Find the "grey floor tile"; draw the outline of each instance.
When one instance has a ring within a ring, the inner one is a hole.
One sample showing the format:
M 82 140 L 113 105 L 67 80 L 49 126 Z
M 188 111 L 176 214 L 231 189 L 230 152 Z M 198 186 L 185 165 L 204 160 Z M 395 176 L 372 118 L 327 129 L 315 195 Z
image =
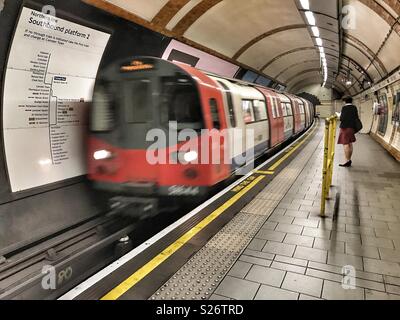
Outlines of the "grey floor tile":
M 254 238 L 250 243 L 247 248 L 252 250 L 261 251 L 265 244 L 266 244 L 267 240 L 262 239 Z
M 290 216 L 296 218 L 307 218 L 309 214 L 309 212 L 303 211 L 292 210 L 288 209 L 285 213 L 286 216 Z
M 210 296 L 209 300 L 231 300 L 230 298 L 215 294 L 214 294 Z
M 262 285 L 256 295 L 255 300 L 297 300 L 299 296 L 299 294 L 298 293 L 285 290 L 269 286 L 263 285 Z
M 384 276 L 385 282 L 386 283 L 388 284 L 400 286 L 400 277 L 394 277 L 388 276 Z
M 239 278 L 244 278 L 252 266 L 252 264 L 245 262 L 241 261 L 237 261 L 232 267 L 229 272 L 228 275 Z
M 301 246 L 297 246 L 294 256 L 295 258 L 304 259 L 305 259 L 318 262 L 325 263 L 327 259 L 327 251 L 313 248 L 303 247 Z
M 300 294 L 299 300 L 322 300 L 322 299 L 310 296 L 304 294 Z
M 364 270 L 368 272 L 376 273 L 390 276 L 399 277 L 400 277 L 400 266 L 398 263 L 392 262 L 388 262 L 374 259 L 364 258 Z
M 347 266 L 348 265 L 352 266 L 356 269 L 361 270 L 363 270 L 363 261 L 361 257 L 350 255 L 334 252 L 329 252 L 328 255 L 328 264 L 335 265 L 341 267 Z
M 243 255 L 252 256 L 250 257 L 255 257 L 267 260 L 273 260 L 275 255 L 273 254 L 268 253 L 255 250 L 247 249 L 243 252 Z
M 260 283 L 277 287 L 280 287 L 282 283 L 283 279 L 285 275 L 285 271 L 269 268 L 254 265 L 251 269 L 247 275 L 245 279 L 248 280 Z
M 354 225 L 346 224 L 346 225 L 345 229 L 347 233 L 353 233 L 363 235 L 375 236 L 375 233 L 373 228 L 365 227 Z
M 310 268 L 307 268 L 306 275 L 326 280 L 329 280 L 341 283 L 343 279 L 343 276 L 337 273 L 328 272 Z
M 363 236 L 362 234 L 361 239 L 362 237 L 362 243 L 363 245 L 379 247 L 380 248 L 385 248 L 394 249 L 394 245 L 392 240 L 384 238 L 373 237 L 369 236 Z
M 298 259 L 290 257 L 278 255 L 276 255 L 274 260 L 279 262 L 296 265 L 299 266 L 305 267 L 308 265 L 308 261 L 303 259 Z
M 246 262 L 252 264 L 256 264 L 262 266 L 266 266 L 266 267 L 271 265 L 272 262 L 273 261 L 260 258 L 245 255 L 241 255 L 239 259 L 239 261 Z
M 263 251 L 264 252 L 281 255 L 288 256 L 292 257 L 295 249 L 295 245 L 288 244 L 271 241 L 268 241 L 266 245 L 264 246 Z
M 345 232 L 337 231 L 332 231 L 331 240 L 338 241 L 351 242 L 356 243 L 360 243 L 361 245 L 361 238 L 360 234 L 349 233 Z
M 400 234 L 399 230 L 397 231 L 391 231 L 391 230 L 375 228 L 375 234 L 377 237 L 391 239 L 400 239 Z
M 259 284 L 249 281 L 229 276 L 226 276 L 219 286 L 215 292 L 215 294 L 221 295 L 227 297 L 239 300 L 253 300 L 260 286 Z
M 262 229 L 274 230 L 276 227 L 278 223 L 276 222 L 266 221 L 262 227 Z
M 306 247 L 312 247 L 314 242 L 314 238 L 312 237 L 303 236 L 296 234 L 287 234 L 284 240 L 284 243 L 292 244 L 294 245 L 298 245 Z
M 371 281 L 363 279 L 356 278 L 355 280 L 356 282 L 356 286 L 358 287 L 379 291 L 385 292 L 385 287 L 384 283 L 374 282 L 376 281 Z
M 279 215 L 274 213 L 274 214 L 269 217 L 268 220 L 269 222 L 273 222 L 282 223 L 291 224 L 293 222 L 294 218 L 294 217 L 283 215 Z
M 345 242 L 340 241 L 336 241 L 318 238 L 315 238 L 313 245 L 314 248 L 323 250 L 337 252 L 344 253 L 345 251 Z
M 279 232 L 271 230 L 266 229 L 262 229 L 257 233 L 256 238 L 266 240 L 270 240 L 278 242 L 282 242 L 286 234 L 282 232 Z
M 302 293 L 316 297 L 320 297 L 322 288 L 323 280 L 317 278 L 288 272 L 286 276 L 282 285 L 282 288 L 292 291 Z
M 366 301 L 367 300 L 400 300 L 400 295 L 396 295 L 390 294 L 383 292 L 376 291 L 372 290 L 365 290 Z
M 322 298 L 329 300 L 364 300 L 364 289 L 361 288 L 349 289 L 348 290 L 344 289 L 340 283 L 325 280 L 324 283 L 322 295 Z
M 300 235 L 302 233 L 303 227 L 301 226 L 291 224 L 279 223 L 276 228 L 275 231 L 279 232 L 283 232 L 287 233 L 296 234 Z
M 397 262 L 400 263 L 400 250 L 396 250 L 384 248 L 379 248 L 380 256 L 382 260 L 393 262 Z
M 314 228 L 304 227 L 302 234 L 303 235 L 313 237 L 326 239 L 330 239 L 331 233 L 331 231 L 329 230 L 318 228 Z
M 389 293 L 393 294 L 400 295 L 400 286 L 390 285 L 386 285 L 386 291 Z
M 289 271 L 295 273 L 305 274 L 306 269 L 305 267 L 297 266 L 292 264 L 288 264 L 280 262 L 275 261 L 271 264 L 271 268 L 279 269 L 280 270 Z
M 355 243 L 346 243 L 346 254 L 375 259 L 380 259 L 378 248 L 370 246 L 354 244 Z
M 317 228 L 319 224 L 319 220 L 315 219 L 309 219 L 299 218 L 295 218 L 293 222 L 294 225 L 298 225 L 306 227 L 315 228 Z

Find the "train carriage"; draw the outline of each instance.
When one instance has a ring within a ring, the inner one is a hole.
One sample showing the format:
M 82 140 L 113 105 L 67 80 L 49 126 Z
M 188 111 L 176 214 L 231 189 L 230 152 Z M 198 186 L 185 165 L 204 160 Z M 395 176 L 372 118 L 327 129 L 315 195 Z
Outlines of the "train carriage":
M 266 88 L 233 79 L 229 79 L 205 73 L 190 66 L 150 57 L 138 57 L 125 61 L 114 63 L 98 76 L 95 87 L 91 112 L 88 162 L 89 178 L 97 188 L 117 193 L 139 196 L 166 197 L 196 196 L 205 194 L 211 187 L 228 178 L 241 164 L 236 158 L 251 160 L 306 129 L 311 123 L 307 119 L 305 108 L 308 104 L 293 95 L 287 96 Z M 156 133 L 162 132 L 168 139 L 160 146 Z M 171 123 L 174 134 L 185 139 L 171 139 Z M 253 150 L 252 159 L 246 158 L 249 150 Z M 155 162 L 149 161 L 149 153 L 153 155 Z M 240 130 L 241 134 L 236 135 L 232 129 Z M 218 161 L 212 161 L 217 154 Z M 203 161 L 206 154 L 208 161 Z

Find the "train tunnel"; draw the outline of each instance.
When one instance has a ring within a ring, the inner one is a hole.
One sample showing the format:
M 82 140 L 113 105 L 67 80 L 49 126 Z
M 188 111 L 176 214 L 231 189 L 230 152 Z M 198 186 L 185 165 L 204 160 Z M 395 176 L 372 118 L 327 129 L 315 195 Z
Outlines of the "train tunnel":
M 400 300 L 400 2 L 396 0 L 53 0 L 0 0 L 0 133 L 0 300 L 13 300 L 235 300 Z

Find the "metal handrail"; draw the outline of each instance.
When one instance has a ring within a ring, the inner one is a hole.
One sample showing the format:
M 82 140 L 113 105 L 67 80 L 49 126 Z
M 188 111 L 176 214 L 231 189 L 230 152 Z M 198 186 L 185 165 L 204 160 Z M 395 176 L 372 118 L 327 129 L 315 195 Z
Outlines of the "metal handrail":
M 322 182 L 321 205 L 320 215 L 325 218 L 326 202 L 329 198 L 330 190 L 332 183 L 333 172 L 335 152 L 335 145 L 337 124 L 338 116 L 332 116 L 325 120 L 324 146 L 323 172 Z

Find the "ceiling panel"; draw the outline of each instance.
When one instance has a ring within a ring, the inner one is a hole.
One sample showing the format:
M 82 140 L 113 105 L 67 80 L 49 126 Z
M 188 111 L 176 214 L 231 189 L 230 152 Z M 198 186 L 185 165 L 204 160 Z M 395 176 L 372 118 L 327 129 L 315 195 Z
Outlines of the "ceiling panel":
M 309 47 L 313 46 L 310 35 L 306 32 L 306 29 L 295 30 L 289 30 L 269 37 L 257 43 L 247 50 L 238 60 L 241 62 L 249 65 L 256 69 L 260 69 L 269 61 L 281 54 L 290 50 L 302 47 Z
M 311 60 L 319 60 L 319 56 L 317 53 L 316 49 L 312 48 L 312 49 L 296 52 L 286 55 L 279 59 L 275 61 L 264 70 L 265 73 L 271 75 L 269 76 L 275 77 L 281 72 L 289 66 L 294 64 L 300 61 Z
M 277 80 L 281 81 L 281 82 L 285 83 L 292 78 L 292 77 L 301 72 L 308 69 L 320 68 L 320 62 L 319 60 L 316 62 L 304 62 L 291 68 L 278 77 Z
M 281 0 L 277 1 L 271 0 L 230 0 L 228 1 L 223 1 L 214 7 L 196 21 L 186 32 L 184 36 L 191 40 L 213 49 L 227 56 L 231 57 L 243 46 L 251 40 L 268 31 L 284 26 L 298 24 L 302 24 L 303 22 L 292 0 Z
M 400 62 L 400 37 L 394 32 L 393 32 L 382 49 L 378 56 L 379 58 L 385 66 L 387 70 L 389 73 L 399 66 Z
M 148 21 L 151 21 L 161 9 L 169 0 L 153 0 L 149 1 L 137 0 L 106 0 L 106 1 L 137 15 L 142 18 Z

